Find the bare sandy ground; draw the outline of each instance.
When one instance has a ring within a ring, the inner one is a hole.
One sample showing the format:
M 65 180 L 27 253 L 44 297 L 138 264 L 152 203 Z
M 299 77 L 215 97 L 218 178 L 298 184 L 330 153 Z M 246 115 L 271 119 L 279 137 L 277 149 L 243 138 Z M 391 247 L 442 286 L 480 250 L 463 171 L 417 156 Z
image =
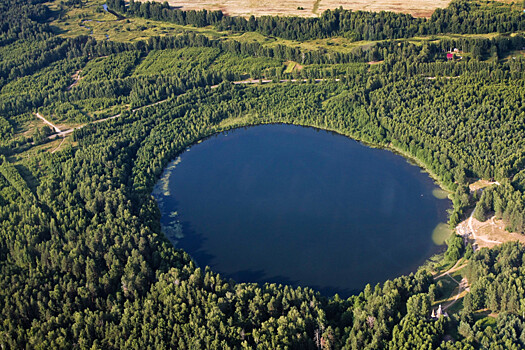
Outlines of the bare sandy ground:
M 503 243 L 511 241 L 518 241 L 525 245 L 525 235 L 514 232 L 508 232 L 505 228 L 505 224 L 502 219 L 497 219 L 494 215 L 482 223 L 473 217 L 473 210 L 469 217 L 465 220 L 457 225 L 456 232 L 460 235 L 464 237 L 465 241 L 473 243 L 476 249 L 485 247 L 490 248 Z M 471 192 L 480 191 L 489 186 L 499 186 L 500 183 L 486 180 L 479 180 L 470 184 L 469 188 Z
M 381 11 L 389 11 L 407 13 L 417 17 L 429 17 L 436 8 L 446 8 L 451 0 L 412 0 L 398 1 L 376 0 L 311 0 L 307 1 L 303 0 L 213 0 L 168 0 L 168 3 L 183 10 L 197 10 L 201 9 L 214 10 L 221 10 L 225 13 L 232 16 L 249 16 L 253 14 L 254 16 L 272 15 L 313 17 L 318 15 L 328 9 L 333 9 L 341 7 L 350 10 Z
M 471 192 L 480 190 L 493 185 L 500 185 L 498 184 L 500 183 L 491 181 L 485 180 L 479 180 L 475 182 L 470 184 L 469 187 L 469 188 Z
M 491 248 L 502 243 L 512 241 L 518 241 L 525 244 L 525 235 L 514 232 L 509 232 L 505 230 L 505 225 L 503 221 L 494 217 L 494 216 L 484 222 L 480 222 L 471 215 L 469 218 L 462 222 L 456 227 L 457 233 L 467 238 L 467 240 L 475 244 L 477 248 L 481 248 L 486 247 Z

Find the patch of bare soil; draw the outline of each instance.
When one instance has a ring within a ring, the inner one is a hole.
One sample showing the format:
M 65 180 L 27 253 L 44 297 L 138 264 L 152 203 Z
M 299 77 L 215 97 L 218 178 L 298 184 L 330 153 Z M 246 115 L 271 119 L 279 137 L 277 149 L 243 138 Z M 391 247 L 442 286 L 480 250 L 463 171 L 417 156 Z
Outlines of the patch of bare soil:
M 472 216 L 459 224 L 456 228 L 458 234 L 464 237 L 467 241 L 472 243 L 477 249 L 485 247 L 490 248 L 503 243 L 513 241 L 518 241 L 525 244 L 525 235 L 513 232 L 506 231 L 504 222 L 494 216 L 484 222 L 480 222 Z
M 66 90 L 71 90 L 74 86 L 78 85 L 78 84 L 82 78 L 83 77 L 80 77 L 81 70 L 77 70 L 72 76 L 73 82 L 70 86 L 68 86 Z
M 456 230 L 457 234 L 463 237 L 466 243 L 472 243 L 475 250 L 485 247 L 490 248 L 503 243 L 513 241 L 518 241 L 525 245 L 525 235 L 514 232 L 508 232 L 505 228 L 505 224 L 502 219 L 498 219 L 494 216 L 483 222 L 481 222 L 473 217 L 473 210 L 469 217 L 456 226 Z M 485 188 L 491 186 L 499 186 L 500 183 L 481 179 L 470 184 L 469 188 L 471 192 L 481 191 Z
M 486 180 L 479 180 L 475 182 L 474 182 L 469 185 L 469 188 L 471 192 L 479 190 L 492 185 L 499 185 L 499 183 Z

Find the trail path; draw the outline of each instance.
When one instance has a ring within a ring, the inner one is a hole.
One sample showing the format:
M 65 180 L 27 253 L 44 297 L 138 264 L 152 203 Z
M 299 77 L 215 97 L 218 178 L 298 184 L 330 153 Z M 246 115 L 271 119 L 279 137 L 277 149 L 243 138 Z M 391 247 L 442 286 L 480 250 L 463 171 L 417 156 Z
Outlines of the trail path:
M 452 276 L 448 275 L 457 285 L 458 283 L 458 292 L 453 300 L 443 306 L 443 309 L 446 310 L 456 303 L 459 299 L 461 295 L 464 291 L 469 291 L 468 281 L 466 277 L 463 277 L 461 281 L 459 282 L 455 279 Z
M 465 267 L 459 263 L 463 262 L 461 259 L 456 262 L 456 264 L 448 270 L 434 277 L 434 281 L 435 280 L 442 278 L 446 276 L 456 284 L 458 285 L 457 289 L 458 291 L 454 299 L 451 301 L 443 305 L 443 310 L 447 309 L 456 303 L 464 292 L 469 290 L 468 281 L 466 277 L 463 277 L 461 281 L 459 282 L 453 277 L 449 274 Z
M 59 150 L 62 145 L 66 139 L 64 138 L 63 138 L 59 145 L 52 151 L 50 152 L 53 153 L 54 153 Z
M 88 123 L 89 124 L 84 124 L 73 128 L 62 131 L 61 131 L 57 128 L 55 128 L 59 131 L 55 134 L 49 136 L 48 138 L 52 140 L 53 139 L 55 139 L 59 137 L 64 137 L 76 130 L 80 129 L 90 124 Z M 139 110 L 143 109 L 163 103 L 167 101 L 169 99 L 165 99 L 151 104 L 136 108 L 131 110 L 131 112 L 135 112 Z M 120 117 L 121 113 L 105 118 L 93 121 L 91 124 L 97 124 L 103 122 Z
M 50 126 L 53 130 L 55 132 L 60 133 L 61 131 L 58 127 L 53 124 L 46 119 L 38 112 L 37 112 L 34 114 L 46 124 Z
M 314 15 L 318 15 L 318 12 L 321 0 L 316 0 L 314 3 L 313 7 L 312 12 Z
M 77 70 L 73 76 L 72 75 L 73 81 L 73 83 L 65 89 L 68 91 L 71 90 L 74 86 L 78 85 L 78 84 L 82 78 L 80 76 L 80 72 L 81 74 L 82 70 Z
M 248 80 L 235 81 L 231 83 L 235 85 L 248 84 L 266 84 L 274 82 L 274 80 L 268 79 L 246 79 Z M 276 82 L 279 82 L 277 83 L 296 82 L 307 82 L 311 80 L 307 79 L 282 79 Z M 313 79 L 316 83 L 324 81 L 331 80 L 332 79 Z M 218 85 L 212 85 L 211 88 L 213 89 L 218 87 L 220 85 L 216 84 Z M 332 80 L 336 81 L 340 81 L 342 79 L 337 78 Z
M 456 284 L 458 285 L 457 289 L 458 291 L 455 296 L 453 300 L 443 305 L 443 310 L 447 309 L 456 303 L 465 291 L 469 291 L 468 281 L 466 277 L 463 277 L 461 281 L 459 282 L 453 277 L 450 274 L 463 268 L 465 266 L 461 263 L 465 262 L 461 259 L 460 259 L 448 270 L 438 275 L 434 276 L 434 280 L 437 280 L 446 276 Z
M 441 278 L 446 275 L 448 275 L 451 273 L 456 271 L 460 269 L 458 265 L 460 265 L 460 261 L 461 263 L 462 261 L 460 258 L 453 267 L 452 267 L 448 270 L 434 277 L 435 280 Z M 463 268 L 463 266 L 460 267 Z
M 37 112 L 36 116 L 43 120 L 44 122 L 52 127 L 56 133 L 47 137 L 51 140 L 61 137 L 65 137 L 69 134 L 76 130 L 80 129 L 90 124 L 95 124 L 120 117 L 121 113 L 117 114 L 113 116 L 101 119 L 69 129 L 65 130 L 61 130 L 57 127 L 49 122 Z M 248 84 L 270 83 L 274 80 L 264 79 L 249 79 L 245 80 L 231 82 L 235 85 Z M 135 112 L 140 110 L 166 102 L 169 99 L 165 99 L 151 104 L 136 108 L 131 110 L 131 112 Z M 281 79 L 278 83 L 295 82 L 307 82 L 311 80 L 307 79 Z M 331 79 L 314 79 L 315 83 L 325 81 Z M 211 85 L 212 90 L 220 85 Z M 340 81 L 340 79 L 334 79 L 334 81 Z M 69 90 L 74 84 L 67 88 Z M 60 146 L 53 151 L 53 152 L 57 150 Z

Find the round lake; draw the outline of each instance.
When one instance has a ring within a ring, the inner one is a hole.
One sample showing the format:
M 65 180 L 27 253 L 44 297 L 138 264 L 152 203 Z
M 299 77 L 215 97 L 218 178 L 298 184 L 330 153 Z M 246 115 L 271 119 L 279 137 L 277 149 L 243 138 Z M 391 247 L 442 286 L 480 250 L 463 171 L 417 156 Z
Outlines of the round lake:
M 264 125 L 220 133 L 190 148 L 168 166 L 154 191 L 162 213 L 161 221 L 164 231 L 176 246 L 187 251 L 200 266 L 210 265 L 214 271 L 240 282 L 273 282 L 312 287 L 328 295 L 336 293 L 347 296 L 361 289 L 368 283 L 374 284 L 413 271 L 429 257 L 441 249 L 433 242 L 432 233 L 439 224 L 446 221 L 450 200 L 436 198 L 432 192 L 438 187 L 419 167 L 409 164 L 406 159 L 389 151 L 370 148 L 346 137 L 322 130 L 288 125 Z

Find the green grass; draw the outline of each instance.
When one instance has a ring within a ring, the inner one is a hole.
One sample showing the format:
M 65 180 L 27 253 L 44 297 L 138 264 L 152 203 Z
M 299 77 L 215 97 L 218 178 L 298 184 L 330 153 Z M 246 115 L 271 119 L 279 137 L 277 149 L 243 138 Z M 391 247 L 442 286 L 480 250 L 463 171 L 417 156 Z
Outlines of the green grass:
M 455 299 L 459 290 L 459 284 L 464 276 L 464 269 L 462 268 L 449 274 L 441 277 L 436 281 L 438 289 L 439 294 L 439 298 L 431 305 L 436 308 L 440 303 L 443 306 L 449 303 Z M 463 307 L 463 297 L 460 297 L 456 302 L 447 309 L 447 313 L 451 314 L 459 312 Z M 449 269 L 455 264 L 448 265 L 448 264 L 443 266 L 447 268 L 442 270 L 444 271 Z M 457 283 L 452 280 L 453 278 Z
M 446 310 L 449 315 L 456 314 L 460 312 L 463 308 L 463 298 L 459 298 L 457 301 Z
M 452 268 L 455 264 L 455 262 L 451 262 L 447 261 L 441 256 L 441 259 L 437 259 L 434 263 L 433 269 L 438 275 Z
M 432 306 L 436 307 L 440 304 L 443 304 L 449 301 L 448 299 L 456 295 L 455 291 L 457 290 L 458 284 L 452 281 L 449 277 L 445 275 L 437 281 L 440 283 L 437 283 L 439 294 L 440 295 L 432 305 Z
M 366 49 L 374 45 L 376 42 L 366 41 L 352 41 L 349 39 L 342 37 L 335 37 L 331 38 L 302 41 L 297 41 L 265 36 L 263 34 L 251 32 L 240 34 L 233 34 L 221 33 L 224 35 L 229 39 L 230 39 L 245 43 L 251 43 L 256 42 L 268 47 L 274 47 L 280 45 L 292 47 L 298 47 L 302 49 L 310 51 L 325 50 L 334 51 L 344 53 L 348 53 L 358 47 Z
M 485 330 L 489 326 L 493 328 L 496 327 L 497 323 L 497 322 L 496 318 L 490 316 L 486 316 L 476 321 L 475 325 L 476 325 L 482 329 L 483 330 Z
M 230 35 L 229 38 L 242 43 L 252 43 L 256 42 L 262 44 L 266 44 L 271 43 L 277 41 L 277 39 L 265 36 L 259 33 L 255 32 L 248 32 L 241 34 L 242 35 L 236 34 Z
M 221 121 L 219 126 L 223 129 L 225 129 L 232 128 L 239 125 L 244 125 L 250 123 L 253 119 L 251 116 L 247 115 L 244 116 L 236 118 L 229 118 Z
M 297 67 L 298 63 L 291 61 L 290 62 L 289 61 L 285 70 L 284 73 L 293 73 L 294 69 Z
M 153 36 L 159 36 L 174 35 L 188 31 L 197 32 L 206 35 L 211 38 L 217 38 L 227 35 L 210 28 L 198 28 L 138 18 L 128 18 L 123 20 L 119 20 L 113 15 L 103 10 L 102 5 L 106 2 L 103 0 L 93 0 L 85 1 L 82 8 L 71 8 L 63 12 L 59 12 L 60 4 L 60 0 L 57 0 L 46 3 L 51 9 L 55 11 L 55 15 L 50 24 L 54 29 L 57 34 L 63 37 L 75 37 L 81 35 L 90 35 L 98 40 L 109 40 L 121 42 L 132 42 L 146 39 Z
M 29 136 L 32 130 L 34 130 L 37 128 L 41 128 L 46 124 L 42 121 L 34 116 L 33 114 L 29 113 L 25 113 L 9 119 L 15 127 L 13 138 L 16 138 L 24 136 Z
M 92 98 L 88 99 L 80 100 L 76 102 L 76 107 L 78 108 L 86 115 L 92 120 L 100 119 L 118 114 L 122 109 L 123 107 L 116 98 Z
M 241 42 L 257 42 L 265 46 L 271 47 L 282 45 L 299 48 L 310 51 L 325 50 L 343 53 L 348 53 L 357 48 L 365 50 L 378 43 L 367 41 L 353 41 L 349 38 L 339 37 L 301 41 L 288 40 L 266 36 L 258 33 L 245 33 L 241 34 L 216 31 L 213 27 L 200 28 L 189 26 L 183 26 L 170 23 L 131 17 L 123 20 L 117 20 L 115 16 L 104 11 L 102 7 L 104 0 L 87 0 L 81 8 L 72 8 L 62 13 L 56 12 L 54 20 L 50 23 L 59 35 L 65 37 L 75 37 L 79 35 L 90 35 L 99 40 L 109 40 L 121 42 L 132 42 L 146 39 L 153 36 L 175 35 L 188 32 L 193 32 L 205 35 L 210 38 L 215 39 L 219 38 L 235 40 Z M 465 34 L 417 37 L 409 38 L 409 42 L 419 45 L 431 42 L 438 42 L 443 39 L 462 38 L 466 37 L 475 38 L 493 38 L 499 33 L 490 33 L 488 34 Z M 45 3 L 52 9 L 58 10 L 61 0 L 56 0 Z

